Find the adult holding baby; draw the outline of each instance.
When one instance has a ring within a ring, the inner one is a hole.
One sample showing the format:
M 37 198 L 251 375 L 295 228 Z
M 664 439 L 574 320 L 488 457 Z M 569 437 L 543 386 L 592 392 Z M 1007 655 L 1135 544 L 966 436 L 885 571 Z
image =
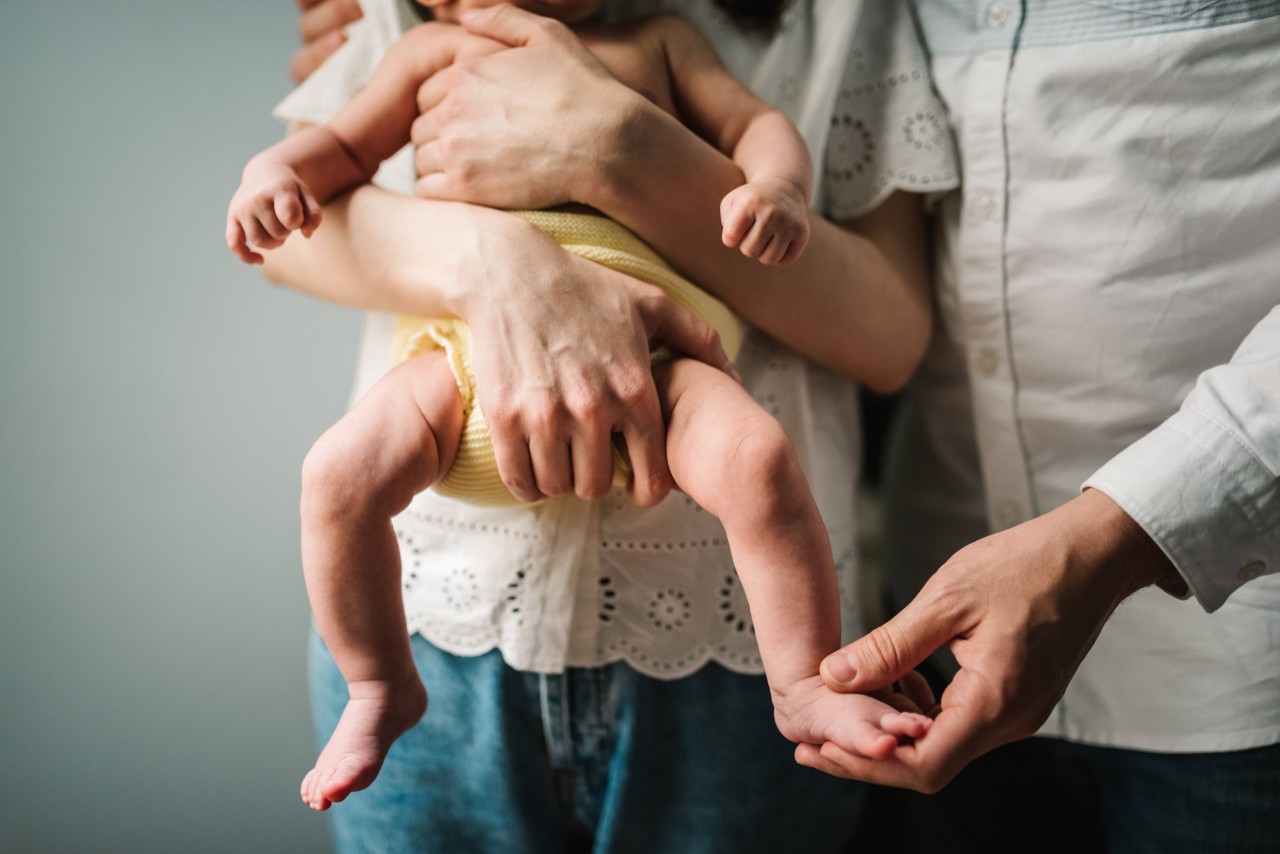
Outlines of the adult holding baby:
M 643 512 L 616 493 L 596 503 L 556 502 L 510 511 L 480 510 L 423 494 L 398 523 L 406 564 L 405 604 L 434 711 L 392 751 L 378 784 L 344 803 L 336 823 L 342 845 L 383 839 L 390 846 L 561 850 L 574 838 L 592 839 L 598 850 L 763 850 L 796 845 L 815 850 L 837 846 L 855 818 L 859 791 L 792 767 L 788 746 L 774 733 L 751 624 L 719 527 L 679 494 Z M 846 227 L 813 217 L 811 242 L 798 263 L 780 274 L 721 246 L 719 202 L 743 180 L 734 164 L 651 103 L 606 75 L 564 28 L 505 6 L 472 21 L 491 37 L 525 45 L 439 74 L 421 93 L 439 104 L 414 126 L 424 189 L 501 207 L 550 207 L 571 201 L 596 207 L 641 235 L 686 274 L 727 300 L 752 324 L 739 365 L 750 393 L 788 427 L 830 532 L 846 592 L 851 590 L 856 399 L 849 383 L 780 347 L 760 329 L 794 343 L 813 359 L 885 390 L 904 381 L 923 349 L 929 318 L 919 199 L 894 189 L 939 190 L 954 182 L 949 151 L 908 20 L 841 1 L 793 4 L 774 26 L 741 27 L 712 4 L 680 4 L 736 73 L 796 120 L 820 169 L 816 202 Z M 477 369 L 504 480 L 519 497 L 606 494 L 612 471 L 608 435 L 623 431 L 636 471 L 636 502 L 651 505 L 668 486 L 663 463 L 644 436 L 662 437 L 648 371 L 647 339 L 653 334 L 680 350 L 722 362 L 698 326 L 649 289 L 568 257 L 561 249 L 499 210 L 398 197 L 364 187 L 326 209 L 324 227 L 267 255 L 267 273 L 337 302 L 415 314 L 461 314 L 475 329 Z M 319 122 L 361 84 L 380 54 L 415 20 L 407 7 L 372 2 L 344 50 L 281 108 L 292 120 Z M 431 126 L 489 83 L 522 84 L 532 83 L 490 126 L 479 113 L 462 140 Z M 322 731 L 347 697 L 322 649 L 316 649 L 314 683 Z M 372 317 L 360 382 L 383 373 L 390 341 L 385 317 Z M 512 129 L 528 147 L 484 166 L 485 146 Z M 594 122 L 566 123 L 565 90 L 593 105 Z M 880 140 L 914 122 L 918 146 L 891 148 Z M 618 18 L 655 6 L 616 2 L 606 10 Z M 462 152 L 481 159 L 450 169 L 449 157 Z M 856 609 L 846 597 L 845 624 L 857 631 Z M 403 170 L 397 187 L 410 189 L 415 172 Z
M 829 662 L 830 679 L 859 691 L 885 685 L 940 646 L 952 644 L 961 667 L 930 736 L 889 764 L 801 748 L 802 760 L 835 773 L 932 791 L 941 788 L 974 756 L 1048 726 L 1063 741 L 1033 741 L 1031 763 L 1007 790 L 979 783 L 966 803 L 994 835 L 982 844 L 1044 844 L 1043 837 L 1019 837 L 1018 818 L 1042 813 L 1006 807 L 1017 790 L 1044 804 L 1049 768 L 1083 767 L 1106 788 L 1100 805 L 1113 844 L 1189 850 L 1269 844 L 1275 815 L 1278 687 L 1275 633 L 1277 547 L 1275 205 L 1275 101 L 1270 94 L 1279 10 L 1273 2 L 1212 3 L 1052 2 L 1020 4 L 922 0 L 915 4 L 941 92 L 959 132 L 968 189 L 947 199 L 939 251 L 943 328 L 912 395 L 891 478 L 890 555 L 896 605 L 907 606 L 924 575 L 944 567 L 897 620 Z M 1198 599 L 1181 604 L 1155 586 Z

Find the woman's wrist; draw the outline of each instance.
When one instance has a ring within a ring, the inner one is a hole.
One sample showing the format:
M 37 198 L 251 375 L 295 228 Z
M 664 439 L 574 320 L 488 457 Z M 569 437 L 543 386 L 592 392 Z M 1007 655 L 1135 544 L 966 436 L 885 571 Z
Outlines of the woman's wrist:
M 613 217 L 624 218 L 628 209 L 653 181 L 661 179 L 686 154 L 690 145 L 706 148 L 705 144 L 675 119 L 644 97 L 626 87 L 614 86 L 604 109 L 597 110 L 601 125 L 590 132 L 593 155 L 591 162 L 572 176 L 571 194 L 574 200 L 591 206 Z
M 450 242 L 447 259 L 442 259 L 441 267 L 449 272 L 436 283 L 448 313 L 471 322 L 494 306 L 495 302 L 510 299 L 510 287 L 517 279 L 511 274 L 522 269 L 544 272 L 565 252 L 541 230 L 525 219 L 500 210 L 458 203 L 457 239 Z M 553 250 L 555 254 L 548 257 L 547 249 Z

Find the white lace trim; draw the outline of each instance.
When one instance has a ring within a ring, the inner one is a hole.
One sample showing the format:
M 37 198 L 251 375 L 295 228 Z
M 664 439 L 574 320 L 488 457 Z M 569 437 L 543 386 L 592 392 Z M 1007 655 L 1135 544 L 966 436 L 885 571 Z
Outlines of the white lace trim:
M 855 47 L 850 53 L 833 110 L 823 168 L 828 214 L 838 220 L 861 215 L 875 208 L 896 189 L 933 195 L 958 187 L 959 175 L 954 143 L 943 108 L 933 90 L 926 59 L 903 3 L 868 3 L 864 6 Z
M 652 509 L 639 511 L 621 493 L 592 504 L 567 499 L 525 508 L 477 508 L 449 501 L 427 491 L 395 522 L 403 559 L 404 598 L 409 629 L 454 655 L 478 655 L 497 648 L 514 669 L 546 673 L 619 661 L 650 677 L 675 680 L 713 662 L 739 673 L 762 673 L 752 623 L 718 522 L 680 494 Z M 846 638 L 860 630 L 854 580 L 855 490 L 860 455 L 856 391 L 853 385 L 807 362 L 754 329 L 747 334 L 738 362 L 749 392 L 788 429 L 828 528 L 837 563 Z M 830 154 L 840 139 L 854 139 L 857 118 L 869 129 L 884 128 L 883 118 L 909 114 L 896 97 L 879 98 L 879 111 L 855 112 L 831 125 L 832 105 L 856 94 L 837 92 L 838 69 L 847 64 L 857 73 L 888 79 L 850 61 L 847 41 L 868 7 L 899 5 L 831 0 L 796 2 L 763 60 L 761 42 L 707 18 L 710 0 L 693 0 L 678 6 L 711 36 L 730 66 L 798 120 L 814 153 L 828 152 L 825 164 L 834 169 L 841 161 Z M 289 118 L 318 118 L 334 105 L 335 89 L 345 98 L 357 89 L 393 31 L 395 0 L 363 0 L 374 26 L 352 33 L 346 49 L 334 60 L 347 66 L 314 76 L 280 111 Z M 359 392 L 388 367 L 389 323 L 367 325 Z M 876 171 L 903 186 L 918 186 L 912 172 L 938 154 L 910 148 Z M 411 192 L 412 170 L 383 168 L 380 182 L 390 190 Z M 903 87 L 885 82 L 886 91 L 912 93 L 911 110 L 934 106 L 927 86 Z M 871 181 L 856 203 L 867 208 L 891 186 Z M 840 189 L 826 169 L 819 176 L 820 189 Z M 868 130 L 873 142 L 889 134 Z M 847 191 L 837 201 L 859 196 Z

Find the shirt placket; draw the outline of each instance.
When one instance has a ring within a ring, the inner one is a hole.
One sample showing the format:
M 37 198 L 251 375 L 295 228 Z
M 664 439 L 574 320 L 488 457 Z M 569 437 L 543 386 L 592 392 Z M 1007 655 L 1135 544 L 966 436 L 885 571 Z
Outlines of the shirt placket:
M 1009 324 L 1009 286 L 1005 258 L 1008 215 L 1007 206 L 1008 158 L 1006 134 L 1006 105 L 1008 85 L 1015 62 L 1015 45 L 1024 14 L 1023 4 L 1000 0 L 975 6 L 979 50 L 967 76 L 966 107 L 961 138 L 965 172 L 957 280 L 967 347 L 967 370 L 974 399 L 975 426 L 986 493 L 988 519 L 994 531 L 1009 528 L 1036 514 L 1017 413 L 1017 380 Z

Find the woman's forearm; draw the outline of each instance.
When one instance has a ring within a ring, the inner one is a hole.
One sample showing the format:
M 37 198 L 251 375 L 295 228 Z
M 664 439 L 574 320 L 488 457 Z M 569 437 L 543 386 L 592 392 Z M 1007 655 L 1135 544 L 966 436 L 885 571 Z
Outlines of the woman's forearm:
M 729 303 L 742 317 L 809 358 L 884 392 L 904 384 L 922 357 L 932 329 L 924 219 L 917 196 L 902 194 L 891 197 L 871 214 L 838 226 L 811 214 L 812 238 L 800 261 L 786 268 L 765 266 L 721 245 L 719 204 L 724 195 L 742 182 L 742 173 L 730 159 L 693 136 L 668 115 L 641 107 L 602 160 L 586 200 L 643 237 L 685 274 Z
M 271 281 L 326 301 L 358 309 L 436 316 L 459 315 L 466 297 L 462 283 L 472 281 L 475 259 L 493 255 L 498 246 L 537 232 L 528 223 L 503 212 L 459 203 L 424 200 L 393 193 L 371 185 L 363 185 L 325 205 L 323 222 L 309 240 L 295 234 L 280 248 L 265 253 L 264 275 Z M 472 275 L 459 274 L 465 266 Z

